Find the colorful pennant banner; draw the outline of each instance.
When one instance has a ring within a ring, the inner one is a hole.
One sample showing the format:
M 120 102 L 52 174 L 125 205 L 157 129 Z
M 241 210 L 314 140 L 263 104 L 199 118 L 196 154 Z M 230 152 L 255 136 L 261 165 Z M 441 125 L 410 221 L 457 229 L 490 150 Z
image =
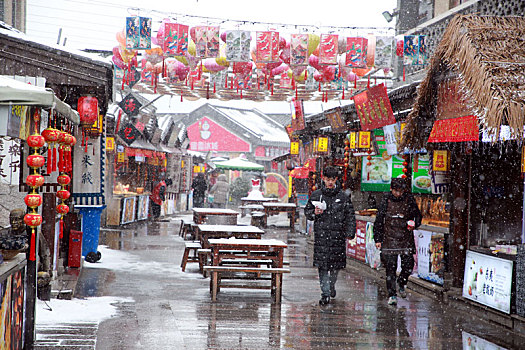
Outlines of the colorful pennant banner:
M 362 130 L 368 130 L 380 128 L 386 125 L 393 124 L 396 122 L 386 90 L 385 84 L 379 84 L 353 97 L 357 113 L 360 119 Z

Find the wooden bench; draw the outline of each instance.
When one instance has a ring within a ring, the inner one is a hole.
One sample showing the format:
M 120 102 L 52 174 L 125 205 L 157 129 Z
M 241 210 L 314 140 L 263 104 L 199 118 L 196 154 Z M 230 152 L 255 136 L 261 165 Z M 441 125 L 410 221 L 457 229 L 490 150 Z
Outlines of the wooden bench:
M 184 272 L 186 267 L 187 262 L 199 262 L 198 251 L 198 250 L 202 248 L 200 242 L 185 242 L 185 248 L 181 264 L 182 271 Z M 189 253 L 194 253 L 192 254 Z
M 273 300 L 277 303 L 281 303 L 282 289 L 282 273 L 290 273 L 290 269 L 284 268 L 259 267 L 237 266 L 204 266 L 203 269 L 211 273 L 210 285 L 210 289 L 212 301 L 216 301 L 217 295 L 221 288 L 246 288 L 267 289 L 271 289 L 271 293 Z M 258 278 L 249 278 L 257 280 L 264 279 L 259 276 L 267 273 L 271 274 L 271 285 L 269 286 L 245 284 L 246 283 L 226 284 L 221 282 L 222 277 L 221 275 L 226 272 L 241 273 L 253 273 L 257 274 Z
M 245 217 L 247 213 L 251 215 L 252 211 L 264 211 L 264 207 L 262 205 L 258 204 L 248 204 L 246 205 L 239 206 L 239 209 L 241 209 L 241 217 Z
M 181 226 L 179 231 L 179 235 L 185 239 L 189 238 L 186 236 L 190 235 L 190 239 L 195 239 L 195 230 L 196 226 L 192 219 L 181 219 Z

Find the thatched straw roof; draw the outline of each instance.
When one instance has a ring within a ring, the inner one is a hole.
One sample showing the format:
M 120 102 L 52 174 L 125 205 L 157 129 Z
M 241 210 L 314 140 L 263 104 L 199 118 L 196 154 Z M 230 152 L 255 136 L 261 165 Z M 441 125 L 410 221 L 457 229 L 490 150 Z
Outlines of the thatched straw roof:
M 470 110 L 478 117 L 480 128 L 496 136 L 502 124 L 509 125 L 512 133 L 515 137 L 522 138 L 525 115 L 525 19 L 514 17 L 486 17 L 471 15 L 457 15 L 451 21 L 429 64 L 428 72 L 418 89 L 418 95 L 412 111 L 407 118 L 407 125 L 404 130 L 403 139 L 404 146 L 414 149 L 425 147 L 434 122 L 436 118 L 437 90 L 439 83 L 445 76 L 457 75 Z

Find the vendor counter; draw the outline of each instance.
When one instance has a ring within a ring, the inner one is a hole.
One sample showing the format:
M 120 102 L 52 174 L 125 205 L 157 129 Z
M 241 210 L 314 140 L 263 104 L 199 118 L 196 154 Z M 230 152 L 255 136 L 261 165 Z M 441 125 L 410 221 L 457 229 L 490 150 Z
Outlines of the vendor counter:
M 125 194 L 120 194 L 114 195 L 112 199 L 108 202 L 107 211 L 106 225 L 111 226 L 118 226 L 124 224 L 145 220 L 148 218 L 149 208 L 149 193 L 143 194 L 138 194 L 130 192 Z
M 448 228 L 429 225 L 421 225 L 418 229 L 414 231 L 414 236 L 416 247 L 416 252 L 414 272 L 419 278 L 429 281 L 442 286 L 444 282 L 444 278 L 445 266 L 444 262 L 445 250 L 445 238 L 449 231 Z M 375 220 L 375 216 L 370 216 L 356 215 L 356 237 L 351 240 L 347 240 L 347 256 L 367 264 L 372 268 L 379 268 L 381 264 L 380 251 L 375 246 L 373 231 L 373 227 Z

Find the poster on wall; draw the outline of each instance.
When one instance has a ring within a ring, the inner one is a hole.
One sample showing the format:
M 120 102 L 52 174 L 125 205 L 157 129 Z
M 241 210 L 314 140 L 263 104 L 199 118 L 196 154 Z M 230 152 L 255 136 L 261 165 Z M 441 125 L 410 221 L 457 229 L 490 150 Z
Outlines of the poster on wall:
M 462 295 L 464 297 L 508 314 L 511 312 L 511 291 L 512 283 L 513 261 L 507 260 L 478 253 L 468 250 L 466 254 L 465 268 Z
M 462 341 L 464 350 L 507 350 L 507 348 L 501 347 L 493 343 L 478 336 L 469 333 L 465 331 L 462 331 Z
M 138 196 L 137 213 L 137 220 L 144 220 L 148 218 L 149 202 L 149 196 Z
M 383 130 L 377 129 L 374 132 L 378 150 L 378 154 L 373 156 L 372 155 L 369 161 L 366 156 L 362 157 L 361 191 L 373 191 L 386 192 L 390 190 L 390 184 L 392 178 L 400 177 L 404 174 L 402 173 L 404 159 L 396 155 L 392 156 L 388 154 L 385 141 Z
M 412 166 L 412 193 L 419 193 L 430 194 L 432 193 L 431 178 L 429 171 L 430 167 L 430 158 L 429 154 L 419 154 L 414 158 Z
M 0 138 L 0 183 L 10 185 L 18 185 L 20 176 L 20 167 L 21 151 L 20 140 L 16 139 L 10 139 Z
M 124 224 L 129 223 L 135 221 L 136 199 L 136 197 L 129 197 L 123 199 L 121 222 L 121 224 Z
M 444 270 L 444 234 L 432 232 L 424 230 L 416 230 L 417 244 L 417 252 L 418 262 L 417 273 L 419 278 L 441 285 L 443 285 Z
M 374 224 L 371 222 L 366 222 L 366 235 L 365 239 L 366 243 L 366 261 L 371 268 L 377 269 L 381 266 L 380 249 L 377 249 L 375 243 L 374 239 L 373 228 Z

